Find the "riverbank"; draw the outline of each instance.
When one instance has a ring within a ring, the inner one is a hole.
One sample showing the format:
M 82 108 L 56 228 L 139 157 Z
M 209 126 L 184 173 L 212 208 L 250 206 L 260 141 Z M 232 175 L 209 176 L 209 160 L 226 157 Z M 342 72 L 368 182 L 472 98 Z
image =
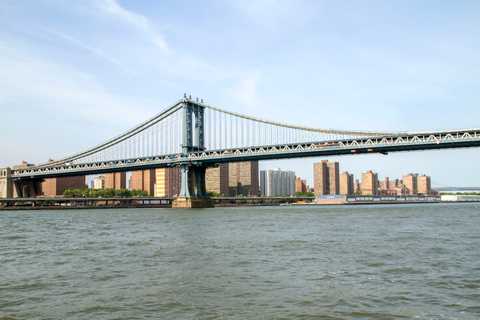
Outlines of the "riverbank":
M 382 205 L 423 204 L 459 203 L 468 203 L 465 201 L 460 201 L 456 202 L 448 201 L 449 202 L 441 201 L 436 202 L 430 201 L 402 201 L 404 202 L 396 201 L 365 201 L 361 202 L 331 203 L 280 203 L 249 203 L 227 204 L 215 204 L 215 207 L 221 208 L 236 207 L 265 207 L 288 206 L 297 207 L 328 206 L 344 206 L 367 205 Z M 97 209 L 140 209 L 144 208 L 171 209 L 172 205 L 125 205 L 103 206 L 93 206 L 77 205 L 61 206 L 57 205 L 43 206 L 29 206 L 21 205 L 19 206 L 10 206 L 0 207 L 0 211 L 36 210 L 74 210 Z
M 410 196 L 404 197 L 382 196 L 345 196 L 329 195 L 327 196 L 319 196 L 315 199 L 299 200 L 304 198 L 287 198 L 283 197 L 269 198 L 254 197 L 248 198 L 211 198 L 215 203 L 215 207 L 276 206 L 294 206 L 355 205 L 396 204 L 415 204 L 480 202 L 480 197 L 469 197 L 445 198 L 438 196 Z M 96 198 L 89 199 L 85 198 L 32 198 L 30 199 L 0 199 L 0 204 L 4 203 L 4 206 L 0 206 L 0 210 L 40 210 L 83 209 L 101 209 L 144 208 L 171 208 L 171 202 L 174 198 L 110 198 L 106 199 Z

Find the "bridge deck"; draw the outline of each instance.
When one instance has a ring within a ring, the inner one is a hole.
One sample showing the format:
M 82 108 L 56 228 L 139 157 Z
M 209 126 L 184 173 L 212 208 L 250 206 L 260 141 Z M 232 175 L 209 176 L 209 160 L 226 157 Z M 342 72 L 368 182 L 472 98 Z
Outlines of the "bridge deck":
M 88 163 L 66 163 L 50 166 L 29 167 L 16 170 L 12 175 L 14 179 L 40 179 L 53 177 L 95 174 L 123 171 L 141 170 L 187 164 L 210 166 L 223 162 L 233 162 L 257 160 L 270 160 L 287 158 L 333 156 L 338 155 L 352 155 L 372 153 L 387 154 L 391 152 L 413 151 L 438 149 L 480 147 L 480 129 L 438 132 L 433 133 L 409 134 L 385 137 L 368 137 L 356 139 L 321 141 L 293 144 L 254 146 L 231 149 L 192 151 L 187 154 L 183 153 L 109 161 Z

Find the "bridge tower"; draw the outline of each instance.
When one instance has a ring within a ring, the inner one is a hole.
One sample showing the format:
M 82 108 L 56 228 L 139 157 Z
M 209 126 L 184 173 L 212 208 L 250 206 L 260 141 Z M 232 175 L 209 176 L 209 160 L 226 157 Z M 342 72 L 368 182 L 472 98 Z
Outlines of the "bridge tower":
M 205 184 L 205 177 L 206 167 L 198 163 L 185 162 L 181 164 L 181 188 L 179 196 L 172 202 L 172 207 L 177 208 L 205 208 L 214 206 L 213 201 L 207 196 Z M 183 117 L 183 131 L 182 156 L 186 156 L 191 152 L 204 150 L 204 113 L 205 108 L 200 104 L 191 103 L 191 96 L 188 100 L 185 94 L 182 101 Z

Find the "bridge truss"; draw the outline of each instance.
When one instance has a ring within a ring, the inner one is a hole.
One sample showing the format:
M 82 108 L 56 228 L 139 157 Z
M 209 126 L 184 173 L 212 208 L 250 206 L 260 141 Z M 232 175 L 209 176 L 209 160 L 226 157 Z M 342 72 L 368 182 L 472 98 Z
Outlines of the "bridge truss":
M 190 165 L 202 167 L 212 166 L 218 163 L 227 162 L 304 157 L 311 157 L 371 153 L 380 153 L 385 154 L 390 152 L 449 148 L 480 147 L 480 129 L 475 129 L 412 133 L 404 132 L 376 132 L 337 130 L 299 126 L 256 118 L 224 110 L 185 96 L 162 112 L 128 131 L 106 142 L 92 148 L 57 161 L 50 162 L 33 167 L 22 168 L 14 171 L 13 178 L 20 179 L 43 178 L 74 175 L 96 174 L 120 171 L 139 170 L 179 165 Z

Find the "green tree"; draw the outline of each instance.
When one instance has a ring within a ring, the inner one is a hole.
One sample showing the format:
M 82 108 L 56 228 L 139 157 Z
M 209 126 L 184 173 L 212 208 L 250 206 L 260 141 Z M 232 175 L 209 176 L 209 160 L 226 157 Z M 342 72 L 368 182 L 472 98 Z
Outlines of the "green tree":
M 225 195 L 212 191 L 207 191 L 207 196 L 212 197 L 222 197 Z
M 63 194 L 64 196 L 68 198 L 72 198 L 74 195 L 73 190 L 75 189 L 69 188 L 65 190 Z
M 118 197 L 130 197 L 130 195 L 131 195 L 129 190 L 125 189 L 118 189 L 116 190 L 115 191 L 115 196 Z
M 106 188 L 108 189 L 104 189 L 104 197 L 114 197 L 115 195 L 115 190 L 110 188 Z
M 300 192 L 296 192 L 296 196 L 299 197 L 313 197 L 314 195 L 314 193 L 312 192 L 306 192 L 304 193 Z

